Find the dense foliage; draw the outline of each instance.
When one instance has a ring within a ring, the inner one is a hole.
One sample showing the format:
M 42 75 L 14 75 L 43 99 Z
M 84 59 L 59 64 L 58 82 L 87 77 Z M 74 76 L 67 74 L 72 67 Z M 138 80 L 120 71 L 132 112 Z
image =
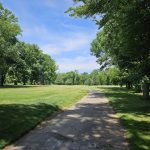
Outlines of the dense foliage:
M 13 14 L 13 13 L 6 9 L 0 4 L 0 86 L 3 86 L 5 82 L 8 83 L 12 83 L 16 84 L 19 82 L 24 84 L 25 85 L 28 81 L 32 84 L 50 84 L 55 80 L 56 74 L 55 72 L 57 68 L 55 64 L 55 61 L 48 55 L 43 53 L 37 45 L 33 44 L 29 44 L 22 42 L 21 42 L 17 39 L 17 35 L 21 34 L 21 30 L 16 17 Z
M 125 80 L 123 79 L 130 88 L 133 83 L 136 87 L 145 77 L 149 83 L 150 75 L 150 26 L 149 28 L 150 22 L 150 0 L 131 0 L 133 1 L 126 0 L 122 1 L 122 0 L 74 0 L 78 5 L 69 8 L 67 12 L 69 12 L 71 16 L 88 17 L 95 18 L 94 19 L 101 30 L 97 34 L 96 39 L 92 42 L 91 46 L 91 50 L 92 54 L 96 56 L 100 65 L 102 69 L 111 65 L 114 65 L 118 67 L 122 73 L 122 78 L 125 74 Z
M 62 85 L 117 85 L 119 84 L 121 79 L 120 78 L 120 71 L 118 69 L 114 68 L 110 68 L 102 71 L 98 70 L 95 70 L 89 74 L 90 73 L 83 72 L 85 73 L 78 73 L 77 71 L 73 71 L 65 73 L 58 73 L 55 83 L 55 84 Z

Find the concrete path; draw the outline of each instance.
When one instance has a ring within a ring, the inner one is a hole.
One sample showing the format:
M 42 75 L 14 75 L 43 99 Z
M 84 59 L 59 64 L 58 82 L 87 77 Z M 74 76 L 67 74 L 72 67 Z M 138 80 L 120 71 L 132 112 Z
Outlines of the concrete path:
M 108 100 L 104 96 L 104 95 L 93 90 L 88 96 L 84 98 L 78 103 L 73 107 L 44 122 L 41 126 L 32 131 L 13 144 L 5 148 L 5 150 L 128 150 L 128 145 L 124 137 L 124 130 L 120 124 L 113 111 L 111 106 L 108 104 Z

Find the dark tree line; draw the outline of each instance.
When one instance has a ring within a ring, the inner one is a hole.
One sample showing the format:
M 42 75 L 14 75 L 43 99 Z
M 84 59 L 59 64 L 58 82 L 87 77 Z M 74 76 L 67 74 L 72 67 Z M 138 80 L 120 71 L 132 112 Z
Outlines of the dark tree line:
M 14 83 L 16 86 L 19 82 L 25 85 L 26 83 L 35 84 L 52 84 L 56 77 L 56 73 L 55 73 L 57 68 L 54 60 L 48 55 L 43 53 L 38 46 L 34 44 L 29 44 L 24 42 L 18 41 L 17 36 L 21 34 L 21 30 L 17 19 L 12 12 L 11 12 L 7 9 L 4 8 L 0 2 L 0 86 L 3 86 L 5 82 L 6 83 Z
M 91 46 L 91 50 L 92 54 L 96 56 L 101 67 L 101 69 L 114 65 L 121 71 L 122 75 L 122 84 L 126 84 L 127 87 L 130 88 L 134 85 L 138 89 L 142 82 L 142 87 L 143 93 L 145 98 L 148 99 L 149 92 L 150 74 L 150 1 L 148 0 L 89 0 L 74 0 L 74 2 L 78 4 L 73 7 L 70 7 L 67 12 L 69 12 L 71 16 L 85 17 L 86 18 L 90 17 L 94 19 L 101 30 L 98 31 L 96 39 L 92 42 Z

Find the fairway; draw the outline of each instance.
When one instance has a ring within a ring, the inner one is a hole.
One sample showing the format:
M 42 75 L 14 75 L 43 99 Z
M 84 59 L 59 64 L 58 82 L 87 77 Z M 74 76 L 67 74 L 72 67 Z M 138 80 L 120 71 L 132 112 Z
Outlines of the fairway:
M 74 104 L 84 96 L 87 94 L 89 88 L 85 86 L 26 86 L 23 88 L 16 88 L 18 87 L 10 88 L 4 88 L 0 89 L 0 149 L 7 144 L 15 140 L 28 131 L 34 127 L 44 119 L 55 111 L 59 110 L 60 109 L 64 109 Z
M 150 135 L 150 119 L 149 115 L 150 115 L 149 109 L 150 105 L 149 101 L 143 100 L 141 94 L 136 93 L 132 90 L 128 90 L 124 88 L 120 88 L 116 86 L 56 86 L 30 86 L 18 87 L 18 86 L 10 88 L 1 88 L 0 91 L 0 149 L 6 145 L 14 141 L 32 129 L 43 120 L 45 119 L 53 113 L 61 109 L 65 109 L 73 105 L 77 102 L 83 97 L 91 90 L 97 90 L 103 92 L 109 100 L 111 105 L 112 105 L 114 110 L 117 114 L 120 119 L 122 124 L 126 130 L 126 137 L 128 140 L 131 150 L 149 150 L 150 145 L 149 144 L 150 138 L 149 133 Z

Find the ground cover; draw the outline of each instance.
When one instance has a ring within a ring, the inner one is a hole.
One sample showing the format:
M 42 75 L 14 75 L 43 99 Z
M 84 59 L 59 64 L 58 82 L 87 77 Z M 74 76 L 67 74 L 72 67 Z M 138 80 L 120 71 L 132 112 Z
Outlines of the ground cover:
M 143 100 L 142 95 L 131 90 L 128 90 L 124 88 L 115 87 L 111 87 L 107 86 L 108 87 L 99 87 L 100 90 L 103 91 L 108 98 L 110 102 L 110 103 L 120 119 L 121 119 L 121 122 L 127 131 L 126 134 L 127 140 L 129 141 L 131 150 L 149 150 L 150 148 L 150 101 Z
M 64 109 L 74 104 L 84 96 L 88 93 L 88 88 L 83 86 L 31 86 L 19 87 L 15 86 L 17 87 L 9 87 L 1 88 L 0 91 L 0 149 L 11 142 L 15 140 L 28 131 L 33 128 L 44 119 L 48 116 L 54 112 L 59 110 L 60 109 Z

